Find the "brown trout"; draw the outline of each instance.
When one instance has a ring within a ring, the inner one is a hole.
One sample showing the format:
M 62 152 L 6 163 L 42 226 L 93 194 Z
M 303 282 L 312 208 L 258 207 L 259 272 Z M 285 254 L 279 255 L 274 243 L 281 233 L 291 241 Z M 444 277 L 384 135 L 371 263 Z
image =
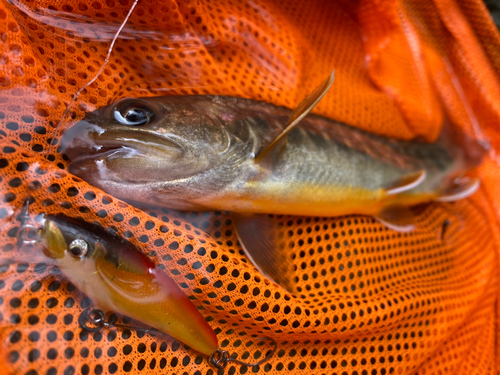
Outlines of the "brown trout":
M 333 83 L 333 73 L 293 111 L 262 102 L 232 97 L 214 96 L 178 96 L 125 99 L 86 114 L 85 118 L 67 131 L 62 139 L 63 150 L 71 160 L 69 171 L 111 194 L 132 203 L 166 207 L 183 210 L 224 210 L 233 212 L 237 231 L 243 245 L 255 261 L 256 253 L 271 253 L 273 240 L 263 239 L 255 231 L 270 228 L 266 216 L 252 214 L 281 214 L 331 217 L 349 214 L 373 215 L 393 230 L 408 231 L 415 227 L 409 206 L 428 201 L 451 201 L 467 197 L 479 187 L 479 180 L 463 177 L 463 173 L 478 165 L 484 153 L 484 148 L 458 131 L 443 133 L 439 140 L 432 144 L 414 141 L 401 141 L 380 136 L 316 115 L 307 115 Z M 262 270 L 273 266 L 260 264 Z

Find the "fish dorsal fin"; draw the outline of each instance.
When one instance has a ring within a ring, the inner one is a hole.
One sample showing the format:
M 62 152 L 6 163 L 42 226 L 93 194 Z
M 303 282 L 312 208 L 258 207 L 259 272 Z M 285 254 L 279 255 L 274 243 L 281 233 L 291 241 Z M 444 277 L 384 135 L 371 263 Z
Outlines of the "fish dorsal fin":
M 421 184 L 425 180 L 426 176 L 426 170 L 422 170 L 412 173 L 408 174 L 386 189 L 386 195 L 393 195 L 407 191 L 412 189 Z
M 412 231 L 416 228 L 416 218 L 408 207 L 400 206 L 392 206 L 386 208 L 379 213 L 375 217 L 379 222 L 388 228 L 398 232 L 404 233 Z
M 238 238 L 244 251 L 252 263 L 261 273 L 281 286 L 288 291 L 292 292 L 292 277 L 293 271 L 291 262 L 287 260 L 285 252 L 280 251 L 279 236 L 280 229 L 276 218 L 263 214 L 242 214 L 233 212 L 231 216 L 233 220 Z
M 274 148 L 294 127 L 298 125 L 303 118 L 313 109 L 328 91 L 332 85 L 334 80 L 334 70 L 328 77 L 325 81 L 324 81 L 308 95 L 305 98 L 292 113 L 287 122 L 286 128 L 280 132 L 277 136 L 256 158 L 256 162 L 258 162 Z
M 451 184 L 441 192 L 441 196 L 435 199 L 440 202 L 450 202 L 466 198 L 473 194 L 479 188 L 480 184 L 480 180 L 476 178 L 462 177 L 453 180 Z

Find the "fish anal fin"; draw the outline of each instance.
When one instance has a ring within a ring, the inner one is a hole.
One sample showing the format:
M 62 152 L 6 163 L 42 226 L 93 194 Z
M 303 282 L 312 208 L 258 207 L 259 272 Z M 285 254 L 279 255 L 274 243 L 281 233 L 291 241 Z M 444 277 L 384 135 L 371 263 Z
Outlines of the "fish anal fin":
M 284 130 L 282 130 L 270 144 L 262 150 L 255 160 L 258 162 L 276 146 L 294 127 L 298 125 L 303 118 L 313 109 L 328 91 L 333 83 L 334 79 L 334 70 L 316 89 L 315 89 L 308 95 L 305 98 L 293 111 Z
M 441 191 L 441 195 L 435 201 L 442 202 L 450 202 L 466 198 L 476 192 L 480 186 L 480 181 L 478 178 L 460 177 L 454 179 L 446 188 Z
M 255 267 L 265 276 L 269 278 L 291 293 L 291 282 L 293 266 L 280 247 L 280 234 L 281 230 L 277 219 L 271 216 L 262 214 L 250 214 L 232 213 L 232 218 L 235 226 L 236 232 L 245 253 Z
M 426 176 L 426 170 L 421 170 L 416 172 L 407 174 L 397 182 L 386 188 L 386 192 L 388 195 L 392 195 L 404 192 L 412 189 L 421 184 L 425 180 Z
M 375 218 L 381 223 L 388 228 L 398 232 L 405 233 L 412 231 L 416 228 L 416 218 L 408 207 L 400 206 L 390 206 L 381 211 Z

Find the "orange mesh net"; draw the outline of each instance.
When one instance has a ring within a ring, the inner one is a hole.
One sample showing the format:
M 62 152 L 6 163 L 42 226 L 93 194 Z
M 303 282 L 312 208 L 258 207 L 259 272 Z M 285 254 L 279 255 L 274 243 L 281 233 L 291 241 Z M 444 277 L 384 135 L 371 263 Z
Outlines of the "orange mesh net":
M 498 349 L 498 225 L 500 201 L 499 135 L 500 111 L 500 36 L 480 0 L 376 1 L 151 0 L 141 0 L 116 44 L 108 65 L 94 84 L 84 90 L 70 112 L 72 120 L 81 119 L 83 113 L 126 96 L 221 94 L 262 100 L 292 108 L 335 68 L 337 77 L 333 87 L 314 112 L 374 132 L 403 139 L 423 138 L 433 141 L 446 117 L 473 136 L 491 141 L 493 148 L 478 173 L 483 183 L 479 192 L 469 199 L 452 204 L 431 204 L 415 208 L 419 222 L 418 229 L 408 234 L 394 233 L 368 217 L 312 218 L 284 217 L 285 254 L 294 265 L 292 276 L 296 293 L 291 295 L 258 273 L 241 251 L 229 216 L 224 213 L 177 213 L 166 210 L 140 211 L 110 196 L 65 172 L 67 161 L 54 149 L 44 158 L 56 126 L 73 94 L 100 69 L 112 38 L 132 4 L 131 0 L 59 1 L 0 1 L 0 196 L 0 367 L 4 373 L 30 375 L 132 373 L 214 374 L 216 370 L 202 356 L 167 336 L 152 336 L 134 330 L 110 328 L 92 334 L 79 328 L 78 316 L 90 303 L 33 244 L 18 252 L 16 241 L 22 205 L 29 196 L 31 221 L 35 225 L 38 214 L 60 213 L 98 223 L 127 238 L 156 262 L 182 287 L 218 334 L 220 347 L 251 363 L 265 356 L 265 350 L 256 346 L 256 337 L 272 337 L 279 347 L 272 359 L 256 368 L 231 364 L 226 373 L 394 374 L 492 374 L 500 372 Z

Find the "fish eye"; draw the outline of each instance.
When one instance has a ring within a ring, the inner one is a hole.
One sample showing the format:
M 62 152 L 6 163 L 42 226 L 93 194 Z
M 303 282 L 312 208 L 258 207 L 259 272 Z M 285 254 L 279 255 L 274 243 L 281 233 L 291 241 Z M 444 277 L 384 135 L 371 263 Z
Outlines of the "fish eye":
M 81 258 L 85 256 L 87 254 L 88 250 L 88 245 L 86 241 L 82 239 L 75 239 L 70 243 L 69 247 L 69 251 L 72 256 L 76 258 Z
M 134 102 L 128 102 L 125 104 L 120 106 L 114 107 L 113 114 L 116 121 L 123 125 L 134 126 L 142 126 L 146 125 L 153 120 L 154 116 L 154 111 L 150 108 L 142 103 Z

